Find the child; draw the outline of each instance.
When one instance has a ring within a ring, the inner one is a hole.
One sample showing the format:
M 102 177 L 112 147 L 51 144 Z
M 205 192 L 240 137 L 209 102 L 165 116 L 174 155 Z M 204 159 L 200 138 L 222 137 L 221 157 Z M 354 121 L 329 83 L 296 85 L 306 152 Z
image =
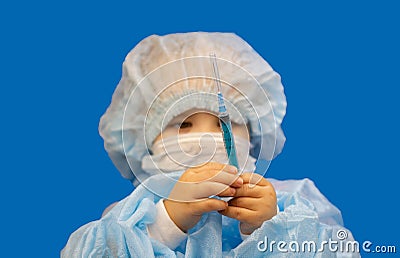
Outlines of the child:
M 198 32 L 149 37 L 140 42 L 128 55 L 124 63 L 122 78 L 113 96 L 112 103 L 101 120 L 99 130 L 105 142 L 105 147 L 114 163 L 124 177 L 132 181 L 136 188 L 128 197 L 106 209 L 101 219 L 87 224 L 73 233 L 61 253 L 63 257 L 164 257 L 188 256 L 215 257 L 228 256 L 263 257 L 267 255 L 286 256 L 288 251 L 297 255 L 358 256 L 357 252 L 318 250 L 325 242 L 338 240 L 337 232 L 343 232 L 341 213 L 315 187 L 311 180 L 287 181 L 266 180 L 263 176 L 267 168 L 255 168 L 256 160 L 270 161 L 281 152 L 285 139 L 280 126 L 286 110 L 286 101 L 279 75 L 245 42 L 235 34 Z M 229 165 L 217 115 L 218 106 L 211 64 L 208 55 L 212 52 L 216 53 L 222 84 L 222 91 L 232 122 L 232 130 L 239 163 L 238 168 Z M 316 249 L 303 253 L 298 249 L 304 241 L 315 242 Z M 351 241 L 351 235 L 339 240 Z M 276 247 L 277 242 L 287 243 Z

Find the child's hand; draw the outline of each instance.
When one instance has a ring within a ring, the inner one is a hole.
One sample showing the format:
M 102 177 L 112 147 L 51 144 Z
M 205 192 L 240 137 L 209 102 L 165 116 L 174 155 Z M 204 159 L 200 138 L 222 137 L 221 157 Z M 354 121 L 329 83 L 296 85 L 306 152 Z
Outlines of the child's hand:
M 227 202 L 213 198 L 207 198 L 212 195 L 225 196 L 234 196 L 236 192 L 236 188 L 242 186 L 243 180 L 237 173 L 237 169 L 229 165 L 217 163 L 208 163 L 203 166 L 189 169 L 184 172 L 172 190 L 168 199 L 164 200 L 165 207 L 170 217 L 179 228 L 185 232 L 194 226 L 200 219 L 202 214 L 207 212 L 224 210 L 228 206 Z
M 240 229 L 242 233 L 248 235 L 261 226 L 263 222 L 270 219 L 277 214 L 277 200 L 275 191 L 271 183 L 261 176 L 254 173 L 245 173 L 241 175 L 244 182 L 242 186 L 236 190 L 235 198 L 232 199 L 228 202 L 229 206 L 224 210 L 218 212 L 229 217 L 234 218 L 240 221 Z

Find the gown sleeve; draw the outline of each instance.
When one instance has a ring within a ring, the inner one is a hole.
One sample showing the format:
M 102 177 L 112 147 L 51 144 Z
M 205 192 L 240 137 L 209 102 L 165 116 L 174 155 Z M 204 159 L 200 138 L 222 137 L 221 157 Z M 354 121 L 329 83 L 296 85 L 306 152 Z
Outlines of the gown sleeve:
M 66 245 L 61 252 L 61 257 L 155 257 L 159 256 L 164 257 L 176 257 L 173 251 L 163 244 L 149 237 L 146 226 L 154 222 L 156 214 L 155 200 L 153 195 L 141 187 L 137 187 L 131 194 L 116 205 L 103 217 L 99 220 L 91 222 L 81 227 L 73 233 L 71 235 Z

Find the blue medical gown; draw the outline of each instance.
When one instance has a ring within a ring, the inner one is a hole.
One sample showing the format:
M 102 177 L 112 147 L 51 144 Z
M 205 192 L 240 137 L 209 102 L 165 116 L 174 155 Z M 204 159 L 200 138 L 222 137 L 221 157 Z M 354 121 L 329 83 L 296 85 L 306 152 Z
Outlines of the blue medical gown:
M 350 232 L 343 228 L 343 223 L 340 211 L 323 196 L 309 179 L 280 181 L 269 179 L 274 186 L 277 193 L 278 204 L 280 212 L 270 220 L 264 222 L 262 226 L 243 241 L 240 235 L 238 221 L 221 215 L 216 212 L 204 214 L 198 224 L 188 232 L 188 237 L 174 250 L 151 238 L 147 234 L 146 225 L 151 223 L 155 220 L 156 214 L 155 204 L 160 200 L 160 196 L 153 194 L 149 189 L 153 187 L 165 190 L 165 197 L 173 187 L 167 184 L 164 175 L 155 175 L 146 180 L 146 187 L 139 185 L 129 196 L 122 200 L 103 217 L 99 220 L 88 223 L 72 233 L 65 247 L 61 252 L 61 257 L 267 257 L 360 257 L 358 252 L 349 253 L 329 250 L 327 244 L 322 252 L 317 251 L 323 245 L 323 241 L 338 241 L 337 232 L 344 229 L 348 236 L 342 241 L 354 241 Z M 317 247 L 309 252 L 302 252 L 301 247 L 296 251 L 287 245 L 294 241 L 301 246 L 304 241 L 313 241 Z M 276 245 L 269 248 L 272 241 L 282 241 L 287 244 L 283 249 L 290 251 L 288 252 L 279 251 Z M 178 180 L 180 173 L 172 173 L 168 176 Z

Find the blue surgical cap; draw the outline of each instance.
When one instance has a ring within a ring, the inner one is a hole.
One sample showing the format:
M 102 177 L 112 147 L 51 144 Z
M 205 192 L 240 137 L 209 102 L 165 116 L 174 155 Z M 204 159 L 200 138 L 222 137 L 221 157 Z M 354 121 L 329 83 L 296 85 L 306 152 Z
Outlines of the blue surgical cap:
M 216 33 L 194 32 L 171 34 L 163 36 L 153 35 L 142 40 L 127 56 L 123 64 L 122 77 L 113 95 L 111 104 L 100 120 L 99 131 L 104 141 L 105 148 L 113 162 L 124 178 L 131 180 L 135 185 L 149 176 L 141 167 L 141 159 L 146 155 L 154 140 L 173 118 L 191 109 L 199 109 L 217 113 L 218 109 L 217 100 L 209 54 L 214 52 L 217 58 L 223 93 L 228 110 L 234 122 L 249 124 L 252 147 L 252 155 L 257 158 L 271 160 L 281 152 L 285 141 L 285 137 L 280 126 L 286 111 L 286 101 L 280 77 L 271 67 L 253 48 L 237 35 L 230 33 Z

